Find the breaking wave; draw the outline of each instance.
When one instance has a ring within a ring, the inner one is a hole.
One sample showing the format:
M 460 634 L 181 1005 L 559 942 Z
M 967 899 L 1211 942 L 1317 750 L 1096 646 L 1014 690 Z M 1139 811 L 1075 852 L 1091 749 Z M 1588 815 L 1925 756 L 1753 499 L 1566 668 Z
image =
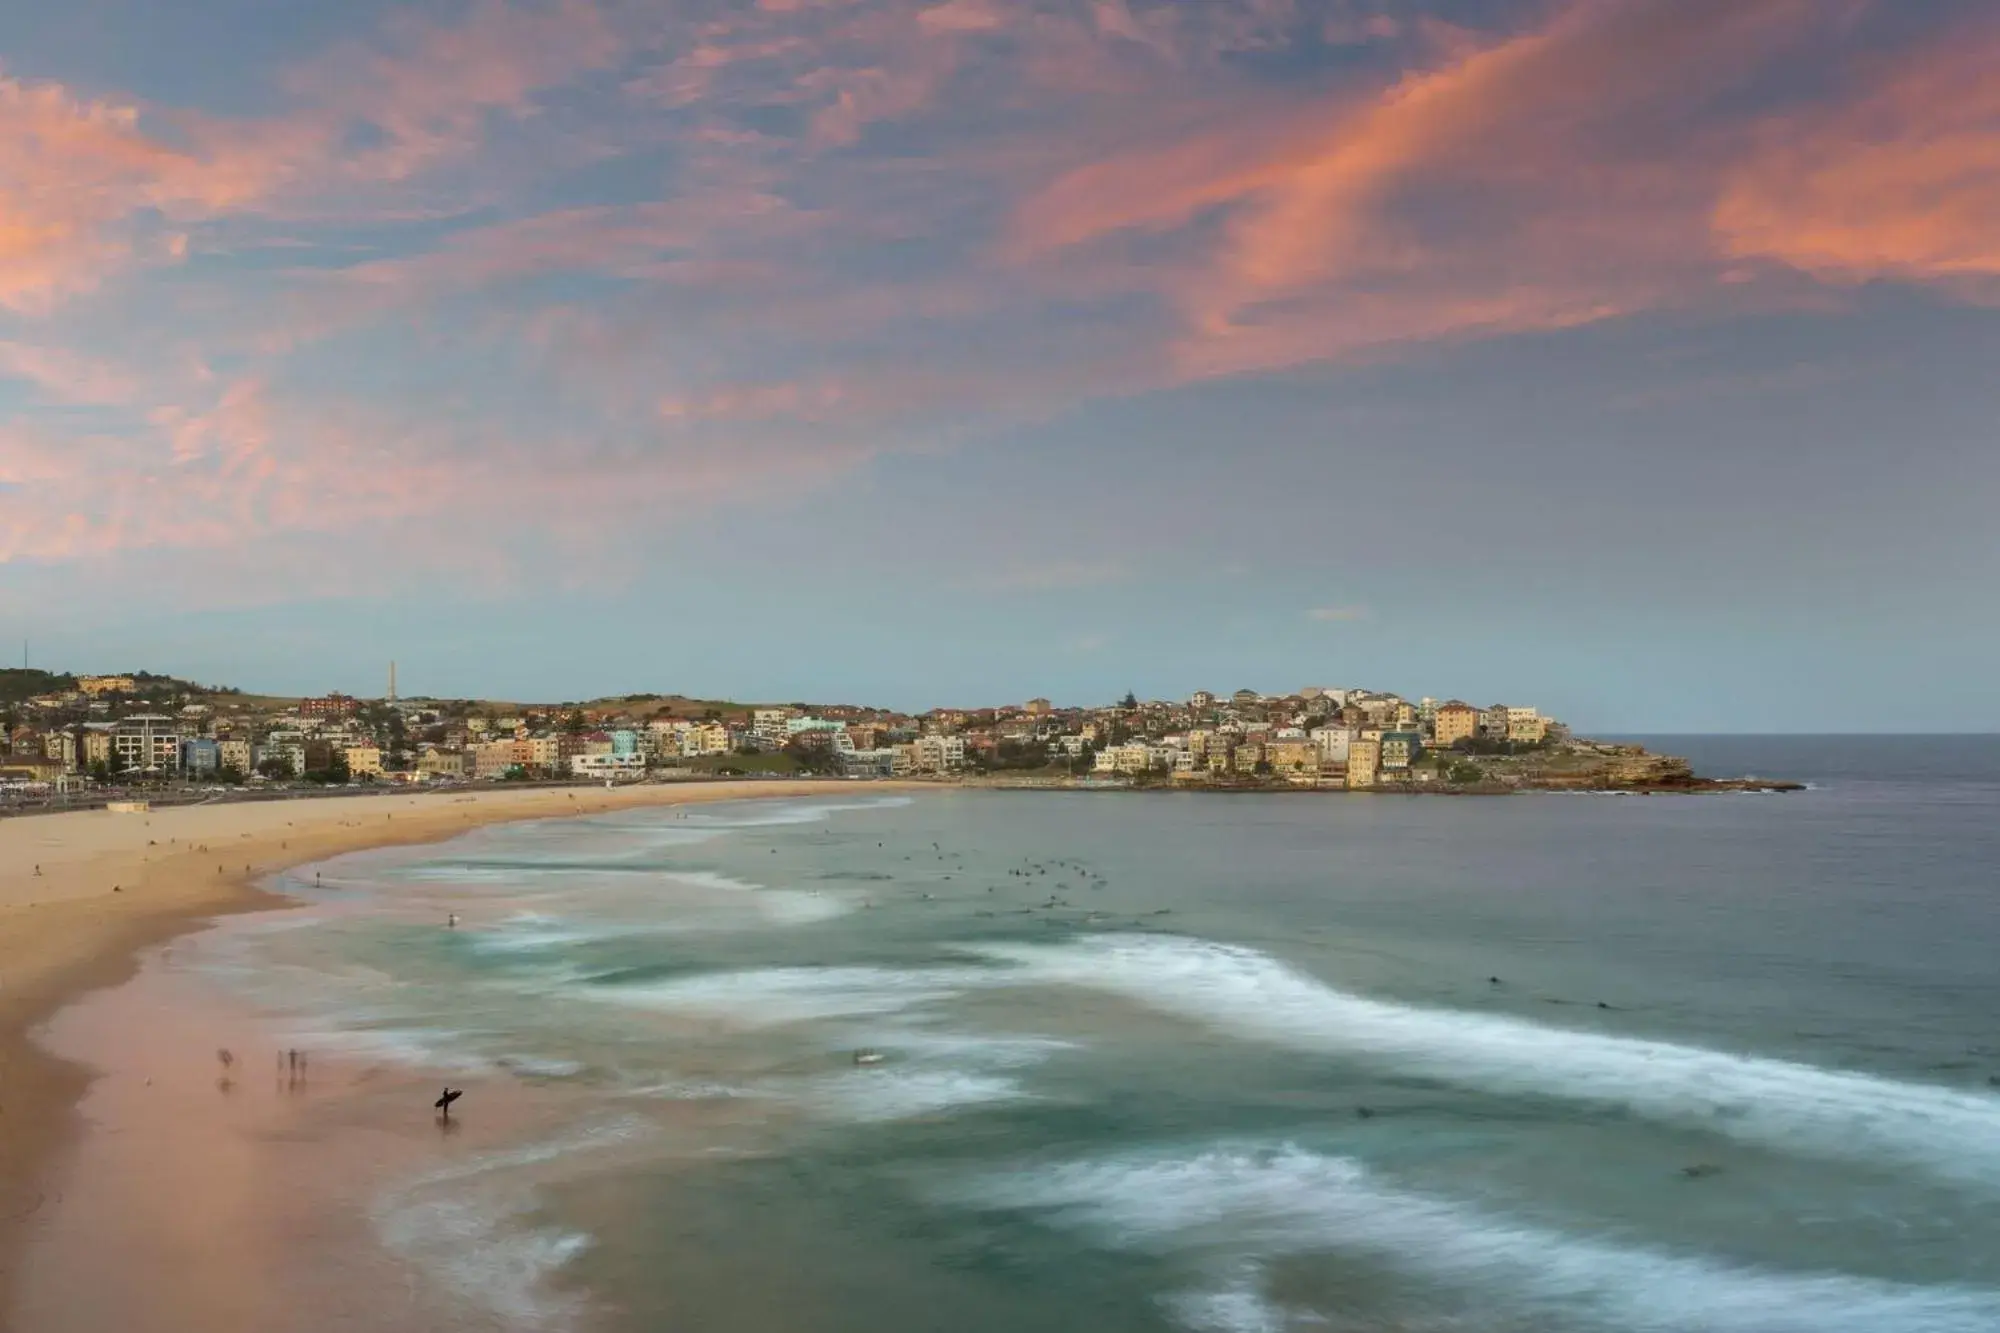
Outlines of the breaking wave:
M 1241 1266 L 1262 1259 L 1329 1251 L 1357 1255 L 1480 1299 L 1496 1299 L 1542 1328 L 1579 1325 L 1643 1333 L 1984 1333 L 2000 1326 L 2000 1293 L 1970 1287 L 1908 1285 L 1831 1273 L 1783 1272 L 1583 1238 L 1385 1185 L 1355 1161 L 1286 1148 L 1220 1147 L 1190 1155 L 1118 1157 L 994 1175 L 974 1182 L 959 1200 L 981 1207 L 1039 1212 L 1055 1223 L 1087 1231 L 1118 1247 L 1155 1251 L 1237 1251 L 1238 1277 L 1214 1292 L 1173 1302 L 1195 1327 L 1261 1330 L 1285 1327 L 1286 1316 L 1244 1278 Z
M 1867 1160 L 1890 1159 L 1945 1179 L 2000 1188 L 2000 1097 L 1662 1041 L 1550 1027 L 1514 1018 L 1411 1006 L 1343 992 L 1256 950 L 1179 937 L 1090 937 L 1054 946 L 992 944 L 972 951 L 1006 963 L 1032 982 L 1085 987 L 1258 1040 L 1294 1049 L 1369 1060 L 1411 1076 L 1498 1093 L 1568 1099 L 1618 1107 L 1647 1118 L 1701 1128 L 1772 1148 Z

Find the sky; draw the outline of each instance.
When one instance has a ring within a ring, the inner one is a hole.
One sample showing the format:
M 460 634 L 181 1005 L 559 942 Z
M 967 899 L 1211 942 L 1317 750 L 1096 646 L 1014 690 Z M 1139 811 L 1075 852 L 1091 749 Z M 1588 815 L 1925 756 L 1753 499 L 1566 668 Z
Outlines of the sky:
M 1600 732 L 2000 730 L 2000 9 L 1986 0 L 437 0 L 273 5 L 267 0 L 0 0 L 0 639 L 54 670 L 150 669 L 267 692 L 380 692 L 392 658 L 404 693 L 562 700 L 636 691 L 910 707 L 1331 685 L 1529 705 Z

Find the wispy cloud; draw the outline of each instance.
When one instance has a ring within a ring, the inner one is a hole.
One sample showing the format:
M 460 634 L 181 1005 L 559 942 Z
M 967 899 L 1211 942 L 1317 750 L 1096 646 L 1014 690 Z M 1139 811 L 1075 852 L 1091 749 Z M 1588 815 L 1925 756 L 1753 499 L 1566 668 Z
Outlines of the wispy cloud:
M 452 509 L 537 514 L 581 534 L 594 514 L 644 513 L 824 485 L 886 455 L 954 448 L 1103 395 L 1140 395 L 1205 379 L 1381 357 L 1401 348 L 1587 325 L 1666 308 L 1753 308 L 1885 279 L 1986 299 L 2000 276 L 1999 27 L 1986 17 L 1873 31 L 1887 0 L 1582 0 L 1482 9 L 1487 28 L 1452 27 L 1418 3 L 1382 14 L 1262 0 L 1172 4 L 1111 0 L 763 0 L 660 7 L 617 0 L 474 0 L 443 20 L 404 14 L 282 68 L 247 71 L 270 100 L 254 115 L 77 89 L 57 69 L 0 78 L 0 373 L 31 387 L 1 446 L 5 557 L 53 561 L 135 550 L 224 550 L 364 525 L 443 565 L 436 517 Z M 1026 592 L 1113 586 L 1132 577 L 1125 562 L 1088 555 L 1004 562 L 981 586 Z M 516 524 L 459 524 L 456 546 L 517 541 Z M 1327 606 L 1309 619 L 1352 621 L 1364 608 Z
M 1776 118 L 1758 129 L 1756 149 L 1729 174 L 1714 214 L 1715 233 L 1729 253 L 1746 258 L 1770 258 L 1837 281 L 1887 276 L 1947 282 L 2000 278 L 2000 81 L 1993 74 L 2000 57 L 2000 24 L 1990 20 L 1955 29 L 1907 54 L 1863 69 L 1855 96 Z

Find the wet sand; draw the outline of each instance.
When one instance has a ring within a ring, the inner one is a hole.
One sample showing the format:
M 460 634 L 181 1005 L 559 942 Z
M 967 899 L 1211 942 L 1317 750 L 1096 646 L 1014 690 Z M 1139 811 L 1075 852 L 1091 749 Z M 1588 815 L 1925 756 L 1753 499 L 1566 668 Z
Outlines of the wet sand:
M 139 1300 L 150 1280 L 194 1284 L 205 1267 L 173 1262 L 179 1250 L 214 1255 L 203 1217 L 283 1218 L 263 1156 L 242 1146 L 285 1132 L 300 1103 L 269 1097 L 274 1052 L 239 1030 L 245 1049 L 231 1074 L 241 1090 L 265 1093 L 261 1103 L 220 1090 L 217 1051 L 235 1019 L 190 1009 L 188 1024 L 172 1020 L 192 997 L 172 979 L 170 957 L 124 992 L 158 987 L 159 1006 L 118 1006 L 123 1018 L 107 1030 L 102 1007 L 79 1005 L 48 1034 L 60 1048 L 88 1053 L 90 1069 L 52 1056 L 35 1038 L 67 1004 L 133 977 L 142 952 L 219 915 L 284 906 L 255 883 L 275 870 L 361 848 L 441 840 L 478 825 L 666 804 L 852 793 L 852 784 L 810 781 L 661 784 L 610 789 L 581 787 L 348 797 L 186 807 L 147 813 L 81 812 L 0 820 L 0 1328 L 142 1327 L 106 1308 L 98 1318 L 59 1323 L 60 1291 L 70 1289 L 86 1304 L 114 1299 L 108 1287 L 131 1287 Z M 27 1282 L 53 1227 L 73 1233 L 77 1221 L 126 1242 L 133 1263 L 159 1264 L 158 1271 L 114 1285 Z M 266 1296 L 239 1281 L 230 1292 L 185 1291 L 190 1307 L 212 1312 L 201 1327 L 287 1326 L 280 1306 L 290 1278 L 273 1268 Z M 81 1198 L 111 1199 L 104 1174 L 118 1155 L 119 1139 L 148 1144 L 141 1176 L 133 1162 L 114 1175 L 151 1185 L 93 1222 L 63 1192 L 74 1176 Z M 105 1153 L 66 1153 L 86 1125 L 100 1131 Z M 324 1066 L 324 1088 L 367 1071 Z M 217 1230 L 249 1244 L 254 1227 Z M 133 1014 L 167 1014 L 160 1023 L 132 1023 Z M 514 1122 L 511 1112 L 484 1120 L 489 1129 Z M 171 1069 L 146 1070 L 171 1052 Z M 228 1134 L 233 1148 L 203 1137 Z

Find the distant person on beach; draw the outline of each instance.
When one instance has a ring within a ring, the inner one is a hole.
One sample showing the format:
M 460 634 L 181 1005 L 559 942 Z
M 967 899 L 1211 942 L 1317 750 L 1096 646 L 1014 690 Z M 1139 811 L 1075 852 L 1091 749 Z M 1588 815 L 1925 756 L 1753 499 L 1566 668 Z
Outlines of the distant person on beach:
M 463 1095 L 463 1090 L 452 1090 L 446 1085 L 443 1089 L 441 1095 L 434 1104 L 434 1108 L 440 1110 L 440 1118 L 448 1121 L 450 1117 L 450 1106 Z
M 456 913 L 448 914 L 447 924 L 448 928 L 454 929 L 458 923 L 459 919 Z

